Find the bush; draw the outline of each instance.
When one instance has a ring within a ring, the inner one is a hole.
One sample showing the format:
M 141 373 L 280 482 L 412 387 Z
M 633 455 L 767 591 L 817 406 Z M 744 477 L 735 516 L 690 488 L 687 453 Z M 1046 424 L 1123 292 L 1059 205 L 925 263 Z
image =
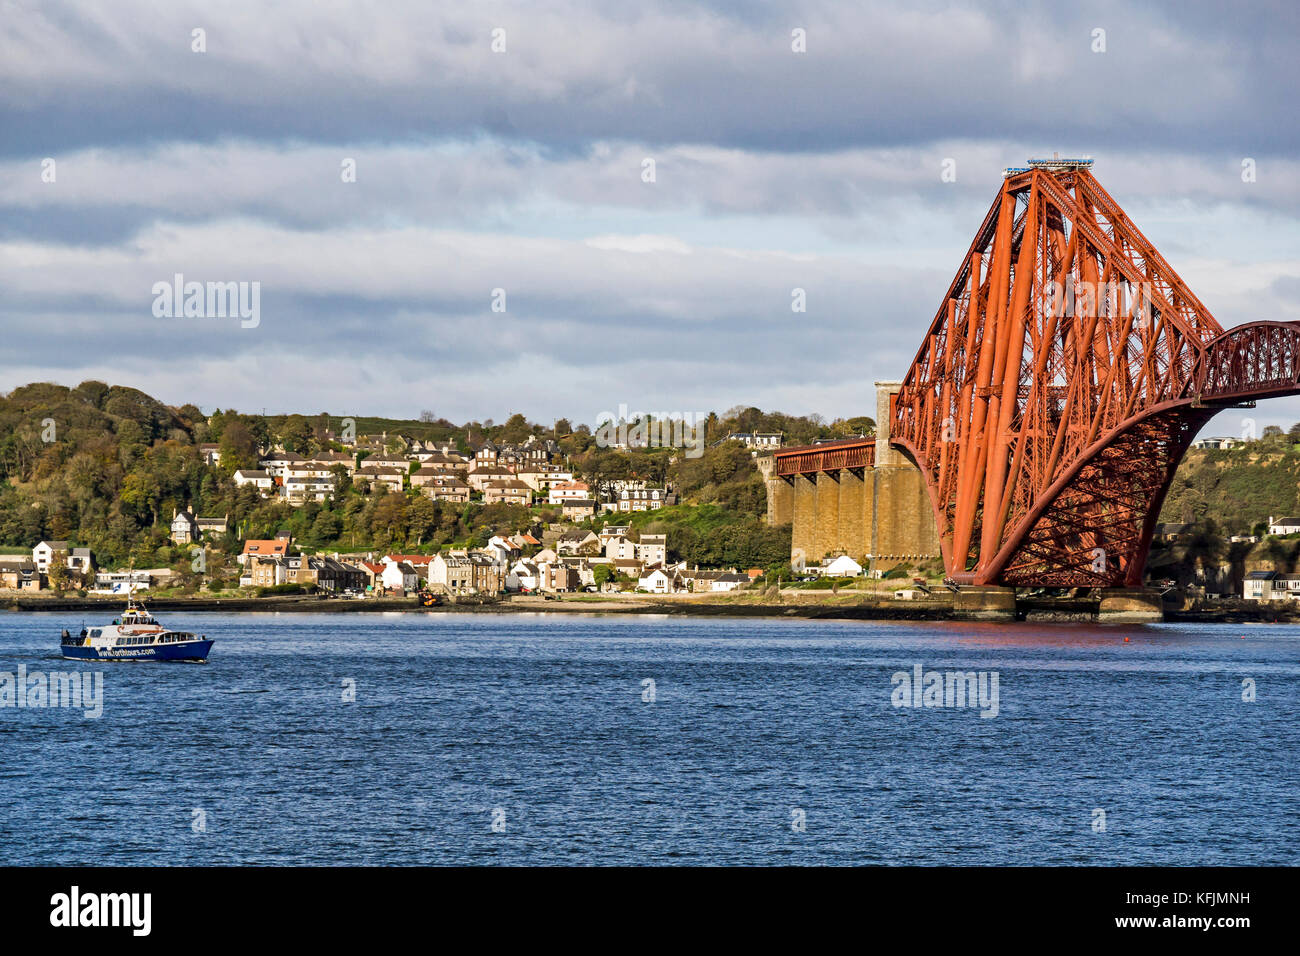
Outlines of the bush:
M 304 594 L 309 593 L 309 589 L 301 584 L 289 583 L 279 585 L 258 587 L 257 592 L 258 597 L 300 594 Z

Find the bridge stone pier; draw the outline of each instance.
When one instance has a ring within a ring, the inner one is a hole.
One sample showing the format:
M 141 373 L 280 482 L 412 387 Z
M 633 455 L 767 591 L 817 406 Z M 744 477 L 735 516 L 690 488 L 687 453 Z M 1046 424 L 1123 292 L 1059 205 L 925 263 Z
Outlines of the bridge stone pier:
M 824 558 L 844 554 L 872 569 L 889 570 L 895 566 L 939 557 L 941 553 L 933 514 L 922 473 L 904 454 L 888 444 L 891 399 L 901 385 L 897 382 L 877 382 L 877 438 L 849 439 L 781 450 L 774 457 L 760 460 L 767 488 L 769 524 L 792 524 L 792 565 L 819 565 Z

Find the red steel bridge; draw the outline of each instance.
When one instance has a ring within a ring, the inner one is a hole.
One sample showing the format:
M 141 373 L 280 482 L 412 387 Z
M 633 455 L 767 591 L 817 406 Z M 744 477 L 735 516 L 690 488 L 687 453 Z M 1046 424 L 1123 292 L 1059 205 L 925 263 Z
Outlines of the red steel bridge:
M 1255 400 L 1300 393 L 1300 323 L 1259 321 L 1224 330 L 1089 171 L 1090 160 L 1039 160 L 1005 173 L 1003 184 L 966 254 L 890 408 L 887 439 L 921 470 L 932 505 L 947 573 L 960 584 L 1025 586 L 1140 586 L 1156 519 L 1180 460 L 1198 430 L 1222 408 L 1250 406 Z M 779 475 L 873 464 L 874 441 L 857 440 L 782 452 L 775 463 Z

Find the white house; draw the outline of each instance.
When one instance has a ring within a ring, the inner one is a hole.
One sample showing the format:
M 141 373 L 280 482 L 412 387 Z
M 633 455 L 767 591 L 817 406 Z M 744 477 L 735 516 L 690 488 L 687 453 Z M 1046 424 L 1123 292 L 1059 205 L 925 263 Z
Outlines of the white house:
M 1208 437 L 1206 438 L 1198 438 L 1191 443 L 1191 447 L 1195 449 L 1208 449 L 1229 450 L 1238 446 L 1244 443 L 1242 439 L 1231 437 Z
M 1276 518 L 1270 515 L 1268 525 L 1268 534 L 1273 535 L 1280 536 L 1297 533 L 1300 533 L 1300 517 L 1282 517 Z
M 60 553 L 67 554 L 69 550 L 69 541 L 52 541 L 42 540 L 32 549 L 32 558 L 38 571 L 42 573 L 47 573 L 55 554 Z
M 585 482 L 564 482 L 552 484 L 549 493 L 548 503 L 553 505 L 562 503 L 567 500 L 581 500 L 590 498 L 590 488 Z
M 666 534 L 642 534 L 636 544 L 634 556 L 645 565 L 662 564 L 666 563 Z
M 260 463 L 267 474 L 273 477 L 284 475 L 289 467 L 296 465 L 305 461 L 303 456 L 290 452 L 273 453 L 262 459 Z
M 270 491 L 274 485 L 274 479 L 266 470 L 256 469 L 239 469 L 234 472 L 233 477 L 235 484 L 240 487 L 250 485 L 261 491 Z
M 381 559 L 381 563 L 388 565 L 405 563 L 415 570 L 418 579 L 427 580 L 430 576 L 433 557 L 424 555 L 408 554 L 386 554 Z
M 506 589 L 514 591 L 536 591 L 540 586 L 541 580 L 539 568 L 531 562 L 524 560 L 519 560 L 511 567 L 506 579 Z
M 603 545 L 605 557 L 610 559 L 631 560 L 636 559 L 636 544 L 622 535 L 608 536 L 602 534 L 599 539 Z
M 419 587 L 420 576 L 412 565 L 405 561 L 385 563 L 381 577 L 382 583 L 385 588 L 396 590 L 413 590 Z
M 676 573 L 667 571 L 661 566 L 645 569 L 638 581 L 638 588 L 651 593 L 664 594 L 673 593 L 677 590 L 678 578 Z
M 486 550 L 495 554 L 498 563 L 507 564 L 512 559 L 518 557 L 520 553 L 520 549 L 515 543 L 500 535 L 493 535 L 488 541 Z
M 735 572 L 725 572 L 712 579 L 711 590 L 717 592 L 727 592 L 736 590 L 749 584 L 750 580 L 747 575 Z

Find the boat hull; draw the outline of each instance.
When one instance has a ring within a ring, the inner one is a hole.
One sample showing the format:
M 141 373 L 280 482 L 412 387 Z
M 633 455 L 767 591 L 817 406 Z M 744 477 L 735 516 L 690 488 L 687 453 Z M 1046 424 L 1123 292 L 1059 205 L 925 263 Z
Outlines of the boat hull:
M 65 659 L 95 661 L 177 661 L 205 662 L 214 641 L 207 639 L 172 644 L 108 647 L 61 645 L 62 655 Z

